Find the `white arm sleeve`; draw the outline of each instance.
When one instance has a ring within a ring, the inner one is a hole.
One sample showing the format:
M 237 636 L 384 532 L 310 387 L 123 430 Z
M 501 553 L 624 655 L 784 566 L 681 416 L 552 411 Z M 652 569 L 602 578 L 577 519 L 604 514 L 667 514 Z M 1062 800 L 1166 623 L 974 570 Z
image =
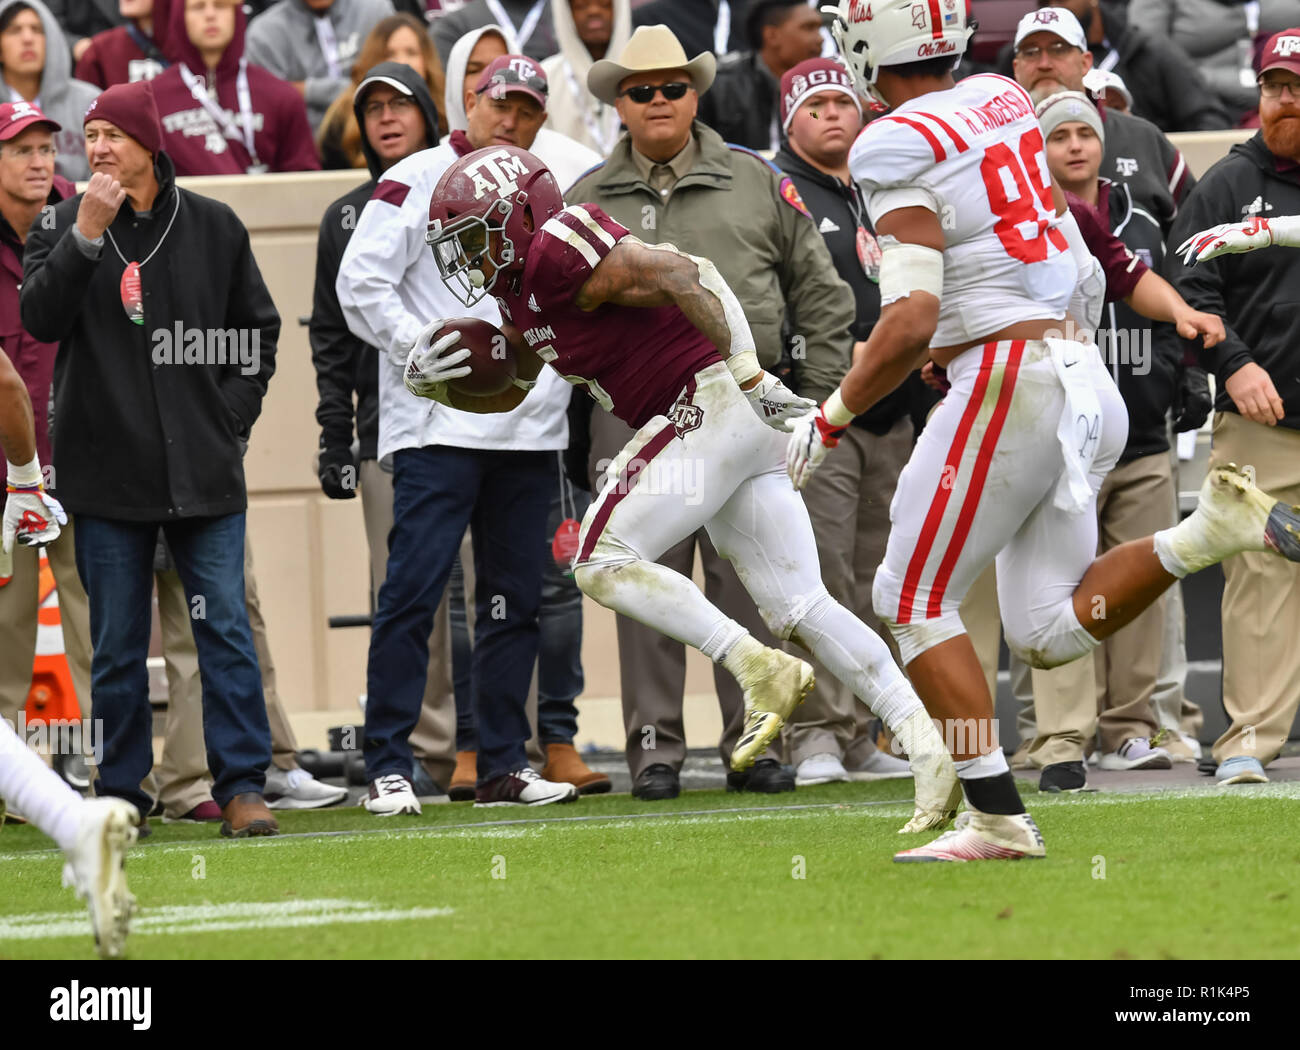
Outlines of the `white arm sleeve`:
M 877 224 L 882 217 L 892 211 L 909 207 L 923 207 L 937 214 L 941 213 L 941 206 L 936 195 L 927 187 L 919 185 L 889 187 L 870 191 L 867 196 L 867 211 L 873 225 Z
M 1058 227 L 1064 234 L 1078 272 L 1075 288 L 1070 301 L 1070 313 L 1091 333 L 1095 331 L 1100 323 L 1105 300 L 1106 278 L 1101 264 L 1089 251 L 1073 214 L 1067 210 L 1059 219 Z

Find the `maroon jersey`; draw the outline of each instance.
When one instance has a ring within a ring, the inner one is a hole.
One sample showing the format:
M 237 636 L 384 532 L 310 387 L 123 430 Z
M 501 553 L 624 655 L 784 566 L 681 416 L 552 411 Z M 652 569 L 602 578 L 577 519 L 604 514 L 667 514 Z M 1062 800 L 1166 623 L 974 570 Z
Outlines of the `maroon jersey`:
M 575 305 L 576 295 L 601 260 L 630 232 L 594 205 L 572 205 L 550 218 L 533 239 L 522 275 L 496 297 L 504 316 L 521 331 L 525 344 L 573 385 L 585 384 L 597 403 L 636 429 L 656 415 L 667 414 L 690 378 L 702 369 L 721 360 L 716 348 L 675 305 L 647 308 L 625 307 L 607 303 L 588 313 Z

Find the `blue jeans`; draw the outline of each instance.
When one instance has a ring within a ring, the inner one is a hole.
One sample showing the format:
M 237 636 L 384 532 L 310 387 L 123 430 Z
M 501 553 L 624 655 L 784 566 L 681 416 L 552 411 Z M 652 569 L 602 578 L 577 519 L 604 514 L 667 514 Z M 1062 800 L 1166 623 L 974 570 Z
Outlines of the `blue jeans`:
M 166 523 L 121 521 L 78 514 L 75 554 L 79 575 L 88 596 L 92 647 L 92 717 L 103 726 L 105 749 L 95 782 L 95 793 L 125 798 L 146 815 L 153 802 L 139 787 L 153 766 L 152 713 L 148 697 L 147 659 L 151 627 L 151 599 L 156 538 L 160 526 L 171 551 L 190 606 L 202 688 L 203 727 L 214 801 L 222 808 L 239 793 L 263 791 L 265 770 L 271 763 L 271 744 L 261 677 L 248 620 L 244 574 L 245 514 L 240 513 L 217 517 L 184 519 Z
M 379 594 L 369 652 L 364 750 L 368 780 L 395 772 L 409 777 L 413 759 L 407 739 L 418 718 L 427 674 L 429 637 L 434 616 L 466 528 L 471 529 L 476 573 L 476 643 L 473 654 L 472 699 L 479 727 L 478 770 L 480 784 L 527 765 L 525 747 L 530 734 L 525 705 L 538 646 L 538 622 L 549 489 L 548 453 L 429 447 L 399 450 L 394 456 L 394 524 L 390 533 L 387 575 Z
M 584 678 L 581 660 L 582 626 L 582 595 L 573 578 L 559 571 L 548 545 L 562 521 L 570 516 L 581 522 L 591 501 L 591 494 L 572 487 L 564 476 L 558 454 L 551 462 L 551 495 L 546 527 L 547 542 L 539 619 L 540 639 L 538 658 L 538 727 L 541 744 L 572 743 L 577 731 L 576 699 L 584 689 Z M 477 731 L 471 698 L 471 660 L 472 644 L 468 634 L 460 572 L 454 569 L 451 578 L 450 626 L 452 631 L 453 673 L 457 717 L 456 746 L 458 751 L 477 750 Z

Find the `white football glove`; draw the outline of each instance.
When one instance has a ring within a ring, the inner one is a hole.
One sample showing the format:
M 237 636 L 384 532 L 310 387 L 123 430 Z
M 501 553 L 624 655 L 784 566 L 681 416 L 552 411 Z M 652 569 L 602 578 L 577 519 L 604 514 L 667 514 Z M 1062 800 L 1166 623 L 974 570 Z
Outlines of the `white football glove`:
M 409 391 L 417 396 L 447 404 L 447 381 L 468 376 L 472 370 L 470 365 L 464 363 L 471 355 L 470 349 L 466 347 L 447 353 L 460 339 L 460 331 L 451 331 L 434 343 L 430 343 L 434 335 L 446 322 L 442 320 L 435 320 L 428 323 L 422 330 L 407 357 L 403 383 Z
M 817 406 L 814 410 L 788 421 L 785 428 L 790 431 L 786 458 L 787 472 L 796 490 L 801 490 L 811 478 L 829 450 L 838 444 L 847 427 L 834 427 L 826 418 L 823 406 Z
M 67 524 L 67 514 L 58 500 L 41 490 L 33 491 L 8 491 L 4 507 L 2 541 L 0 545 L 0 587 L 8 583 L 12 576 L 13 549 L 16 542 L 28 546 L 38 546 L 53 542 L 60 535 L 60 526 Z
M 752 387 L 742 391 L 749 400 L 751 407 L 760 420 L 774 429 L 786 430 L 789 421 L 806 414 L 817 407 L 817 401 L 792 393 L 777 377 L 762 371 L 760 380 Z
M 1268 219 L 1255 215 L 1242 222 L 1221 224 L 1200 232 L 1187 239 L 1178 249 L 1185 265 L 1189 266 L 1227 254 L 1243 253 L 1272 245 L 1300 246 L 1300 217 L 1291 216 Z

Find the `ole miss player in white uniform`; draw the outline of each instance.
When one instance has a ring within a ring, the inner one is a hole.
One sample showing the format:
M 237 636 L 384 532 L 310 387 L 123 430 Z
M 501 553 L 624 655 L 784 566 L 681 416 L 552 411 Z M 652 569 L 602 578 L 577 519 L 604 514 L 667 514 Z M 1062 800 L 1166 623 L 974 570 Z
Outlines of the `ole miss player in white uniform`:
M 874 611 L 891 626 L 909 675 L 933 716 L 960 724 L 993 718 L 992 699 L 957 610 L 968 587 L 994 558 L 1007 645 L 1033 667 L 1052 667 L 1083 656 L 1145 608 L 1176 579 L 1241 551 L 1274 549 L 1300 561 L 1300 517 L 1264 494 L 1236 467 L 1211 472 L 1194 515 L 1173 529 L 1115 548 L 1096 560 L 1095 493 L 1126 443 L 1126 410 L 1095 346 L 1059 336 L 1073 331 L 1067 313 L 1077 284 L 1094 278 L 1094 264 L 1048 173 L 1040 130 L 1029 98 L 1014 81 L 989 74 L 954 83 L 950 73 L 969 36 L 962 0 L 841 0 L 833 32 L 859 89 L 890 109 L 857 139 L 849 158 L 882 244 L 882 316 L 840 387 L 820 409 L 792 423 L 787 465 L 796 487 L 803 485 L 847 424 L 929 359 L 946 370 L 951 389 L 923 431 L 891 505 L 891 536 L 873 587 Z M 898 860 L 1010 859 L 1044 855 L 1043 839 L 1023 807 L 1000 747 L 983 755 L 975 742 L 954 755 L 969 809 L 956 828 L 925 847 L 899 854 Z M 1198 313 L 1178 326 L 1183 337 L 1203 336 L 1208 347 L 1224 337 L 1220 318 Z
M 746 726 L 731 761 L 737 771 L 751 766 L 813 683 L 811 666 L 776 649 L 766 648 L 713 606 L 689 579 L 655 562 L 663 552 L 703 526 L 722 555 L 730 559 L 773 633 L 802 643 L 881 717 L 910 756 L 916 782 L 916 812 L 905 830 L 919 831 L 946 823 L 957 784 L 952 761 L 919 700 L 879 637 L 830 597 L 821 582 L 814 539 L 805 507 L 785 477 L 785 422 L 814 407 L 758 368 L 751 332 L 737 301 L 710 262 L 685 255 L 670 245 L 646 246 L 594 205 L 564 207 L 558 184 L 536 156 L 504 145 L 469 153 L 446 171 L 433 192 L 428 237 L 447 287 L 469 306 L 491 291 L 507 323 L 503 328 L 518 351 L 520 385 L 525 387 L 545 363 L 638 430 L 609 470 L 606 483 L 584 519 L 574 577 L 583 591 L 604 605 L 696 648 L 731 671 L 745 692 Z M 427 328 L 409 358 L 405 383 L 414 393 L 472 411 L 506 411 L 523 397 L 521 388 L 491 398 L 469 398 L 446 385 L 471 371 L 455 331 L 431 343 L 439 322 Z

